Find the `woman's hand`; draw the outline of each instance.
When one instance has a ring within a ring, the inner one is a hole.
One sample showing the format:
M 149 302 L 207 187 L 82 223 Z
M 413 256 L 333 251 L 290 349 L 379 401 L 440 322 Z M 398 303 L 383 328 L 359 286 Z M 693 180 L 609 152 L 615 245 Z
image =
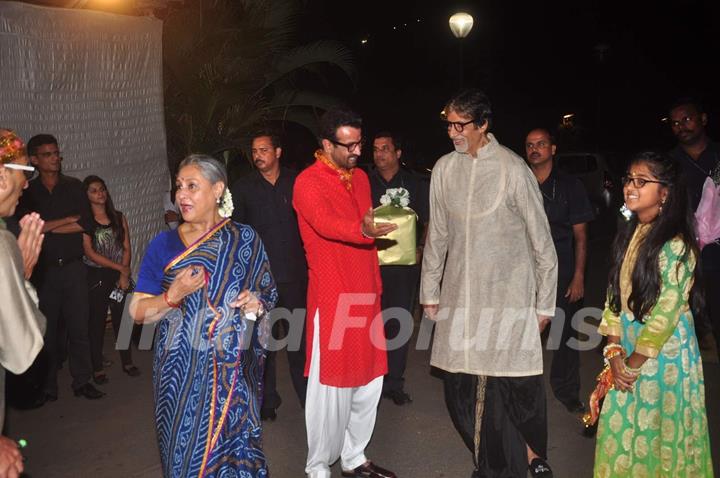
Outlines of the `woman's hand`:
M 19 222 L 21 230 L 17 240 L 18 246 L 21 251 L 23 261 L 25 278 L 29 279 L 40 255 L 42 243 L 45 235 L 41 233 L 44 226 L 44 222 L 37 213 L 31 213 L 24 216 Z
M 623 392 L 632 391 L 634 383 L 637 379 L 637 375 L 627 374 L 622 355 L 618 355 L 610 359 L 610 366 L 612 371 L 614 383 L 616 389 Z
M 118 280 L 117 284 L 119 288 L 123 290 L 127 290 L 128 289 L 130 284 L 129 275 L 123 274 L 121 274 Z
M 167 297 L 171 302 L 176 304 L 181 302 L 186 296 L 198 290 L 205 285 L 205 271 L 202 266 L 192 265 L 180 271 L 175 278 L 167 291 Z
M 235 308 L 239 308 L 243 314 L 254 314 L 257 318 L 264 313 L 264 310 L 262 304 L 256 294 L 245 288 L 230 305 Z

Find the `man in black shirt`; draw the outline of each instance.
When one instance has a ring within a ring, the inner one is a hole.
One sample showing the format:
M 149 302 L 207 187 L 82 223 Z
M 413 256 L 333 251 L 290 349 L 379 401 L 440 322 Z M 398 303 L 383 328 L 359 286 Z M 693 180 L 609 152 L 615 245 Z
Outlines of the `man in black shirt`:
M 577 330 L 572 327 L 572 320 L 575 313 L 580 307 L 584 292 L 584 278 L 587 250 L 587 223 L 595 218 L 586 190 L 580 180 L 554 168 L 553 159 L 556 149 L 552 135 L 545 129 L 533 129 L 526 137 L 525 145 L 527 161 L 538 181 L 543 201 L 558 259 L 558 278 L 556 307 L 564 311 L 564 320 L 560 324 L 557 320 L 563 317 L 556 315 L 550 332 L 550 347 L 555 348 L 551 366 L 550 381 L 555 397 L 572 413 L 582 413 L 585 409 L 584 405 L 579 399 L 580 384 L 579 365 L 579 350 L 567 344 L 571 338 L 577 339 Z M 563 326 L 559 344 L 553 344 L 557 338 L 556 326 Z
M 304 376 L 305 360 L 305 316 L 307 285 L 307 264 L 296 217 L 292 204 L 292 194 L 297 172 L 281 166 L 279 160 L 283 150 L 279 138 L 273 131 L 258 132 L 252 140 L 252 157 L 256 170 L 238 180 L 231 189 L 234 205 L 233 220 L 252 226 L 259 234 L 267 252 L 279 295 L 277 306 L 270 314 L 281 314 L 289 321 L 277 320 L 277 326 L 287 326 L 288 349 L 288 359 L 292 383 L 301 405 L 304 409 L 307 381 Z M 263 402 L 260 418 L 274 420 L 276 416 L 276 409 L 281 405 L 281 399 L 276 389 L 276 353 L 269 350 L 265 365 Z M 276 325 L 274 332 L 279 332 Z
M 399 265 L 385 265 L 380 267 L 383 286 L 382 301 L 382 308 L 384 315 L 388 309 L 398 307 L 408 312 L 403 319 L 393 316 L 384 316 L 386 339 L 391 342 L 402 330 L 413 330 L 412 313 L 418 285 L 420 261 L 423 240 L 428 219 L 428 183 L 422 182 L 420 178 L 408 170 L 401 167 L 402 148 L 398 137 L 389 132 L 380 132 L 375 135 L 373 142 L 373 156 L 375 168 L 370 171 L 369 177 L 374 208 L 380 206 L 380 198 L 391 188 L 405 188 L 409 193 L 409 207 L 418 214 L 418 261 L 416 265 L 409 266 Z M 403 405 L 412 401 L 410 395 L 404 391 L 404 373 L 406 366 L 409 344 L 409 340 L 398 347 L 389 345 L 387 353 L 388 363 L 388 372 L 383 381 L 383 397 L 391 399 L 396 405 Z M 400 324 L 400 320 L 409 320 L 409 323 Z
M 698 101 L 688 98 L 677 100 L 671 107 L 669 113 L 670 126 L 679 143 L 669 154 L 680 162 L 687 184 L 691 210 L 696 211 L 700 201 L 705 180 L 720 166 L 720 145 L 709 138 L 705 129 L 708 118 Z M 720 244 L 716 241 L 705 246 L 701 253 L 701 260 L 706 306 L 706 315 L 699 311 L 693 311 L 696 318 L 697 336 L 704 348 L 707 348 L 707 341 L 703 339 L 712 329 L 717 346 L 718 352 L 720 356 Z
M 87 197 L 79 180 L 62 174 L 61 169 L 62 157 L 56 140 L 52 135 L 42 134 L 32 137 L 27 144 L 28 156 L 40 175 L 31 181 L 20 202 L 17 218 L 29 212 L 37 212 L 45 222 L 43 231 L 45 235 L 38 267 L 39 307 L 47 319 L 47 327 L 44 345 L 48 362 L 47 378 L 44 386 L 46 400 L 55 401 L 58 395 L 57 374 L 59 362 L 59 350 L 64 348 L 65 335 L 59 336 L 58 331 L 61 317 L 67 332 L 69 364 L 74 394 L 91 399 L 101 398 L 104 394 L 90 384 L 91 370 L 88 331 L 88 294 L 85 265 L 82 261 L 83 253 L 83 233 L 90 217 L 90 211 Z

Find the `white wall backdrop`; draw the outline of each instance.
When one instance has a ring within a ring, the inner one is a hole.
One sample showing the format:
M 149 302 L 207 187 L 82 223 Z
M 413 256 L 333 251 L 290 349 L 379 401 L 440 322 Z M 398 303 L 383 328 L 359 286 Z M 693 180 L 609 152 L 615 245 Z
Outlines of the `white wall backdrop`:
M 0 126 L 14 129 L 26 142 L 33 134 L 48 133 L 57 136 L 64 159 L 63 173 L 82 179 L 89 174 L 96 174 L 106 181 L 116 207 L 128 215 L 133 243 L 133 264 L 136 271 L 148 240 L 164 227 L 162 196 L 168 185 L 163 108 L 162 63 L 162 22 L 156 19 L 118 15 L 86 10 L 49 8 L 10 2 L 0 2 Z

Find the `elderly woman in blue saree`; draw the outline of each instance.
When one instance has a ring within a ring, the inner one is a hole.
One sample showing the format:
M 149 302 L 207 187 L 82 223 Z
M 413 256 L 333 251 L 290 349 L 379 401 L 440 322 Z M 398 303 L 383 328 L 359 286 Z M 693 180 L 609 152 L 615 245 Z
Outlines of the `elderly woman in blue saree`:
M 262 446 L 260 412 L 266 340 L 270 332 L 264 315 L 276 302 L 277 294 L 269 263 L 260 238 L 251 227 L 229 221 L 232 206 L 224 167 L 212 157 L 191 154 L 180 165 L 176 182 L 178 187 L 176 197 L 184 222 L 178 229 L 162 232 L 150 243 L 144 257 L 130 311 L 136 323 L 158 322 L 153 373 L 157 438 L 164 477 L 267 477 L 268 473 Z

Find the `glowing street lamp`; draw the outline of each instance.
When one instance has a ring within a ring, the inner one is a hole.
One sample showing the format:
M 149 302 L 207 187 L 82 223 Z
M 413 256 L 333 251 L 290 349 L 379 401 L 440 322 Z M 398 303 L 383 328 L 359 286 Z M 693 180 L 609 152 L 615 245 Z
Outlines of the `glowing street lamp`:
M 450 17 L 449 22 L 450 28 L 454 36 L 459 39 L 465 38 L 470 32 L 473 26 L 474 21 L 472 16 L 464 12 L 460 12 L 455 14 Z
M 564 114 L 562 117 L 562 127 L 565 128 L 570 129 L 574 127 L 574 122 L 575 114 L 573 113 L 567 113 L 569 114 Z
M 472 16 L 463 12 L 458 12 L 451 16 L 449 20 L 449 26 L 454 36 L 458 39 L 459 51 L 459 77 L 460 85 L 462 88 L 464 77 L 464 71 L 462 45 L 463 40 L 470 32 L 473 26 L 474 21 Z

